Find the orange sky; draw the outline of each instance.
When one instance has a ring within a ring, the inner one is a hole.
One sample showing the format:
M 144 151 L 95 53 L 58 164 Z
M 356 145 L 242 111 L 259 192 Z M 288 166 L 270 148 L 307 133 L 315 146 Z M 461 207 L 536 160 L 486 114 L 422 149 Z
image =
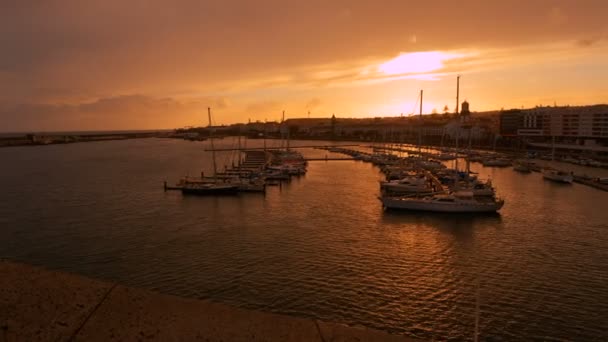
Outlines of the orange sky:
M 241 1 L 221 0 L 199 1 L 103 1 L 49 0 L 45 1 L 15 1 L 0 10 L 0 131 L 140 129 L 168 128 L 205 124 L 206 106 L 212 106 L 216 123 L 279 119 L 283 109 L 287 117 L 324 116 L 352 117 L 408 114 L 412 112 L 420 89 L 425 91 L 424 112 L 455 107 L 455 75 L 461 74 L 461 99 L 468 99 L 473 111 L 551 104 L 591 104 L 608 102 L 608 2 L 600 0 L 425 1 L 317 1 Z

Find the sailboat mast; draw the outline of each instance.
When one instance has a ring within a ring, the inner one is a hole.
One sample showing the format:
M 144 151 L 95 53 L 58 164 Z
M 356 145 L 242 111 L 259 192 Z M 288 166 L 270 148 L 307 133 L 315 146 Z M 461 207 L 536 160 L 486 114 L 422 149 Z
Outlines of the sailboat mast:
M 237 154 L 238 158 L 238 166 L 240 172 L 241 160 L 241 136 L 240 127 L 239 125 L 238 136 L 238 150 Z
M 458 164 L 459 146 L 460 128 L 459 126 L 458 129 L 456 136 L 456 141 L 455 162 L 455 168 L 457 172 L 458 170 Z
M 467 177 L 469 177 L 470 173 L 470 165 L 471 147 L 472 133 L 472 129 L 473 128 L 469 127 L 468 132 L 469 137 L 468 145 L 468 149 L 466 155 L 467 156 L 466 161 L 466 169 Z
M 208 108 L 208 112 L 209 128 L 210 132 L 209 134 L 209 138 L 211 146 L 212 156 L 213 162 L 214 180 L 216 180 L 217 168 L 215 150 L 213 141 L 212 128 L 211 110 L 209 106 Z
M 420 127 L 419 125 L 418 140 L 418 152 L 419 156 L 421 155 L 422 135 L 422 120 L 423 100 L 423 91 L 421 88 L 420 95 L 420 104 L 419 121 Z
M 284 121 L 285 127 L 286 131 L 287 129 L 286 136 L 287 136 L 286 143 L 286 151 L 289 151 L 290 149 L 290 132 L 289 125 Z M 283 121 L 285 117 L 285 111 L 283 111 Z
M 456 113 L 458 116 L 459 112 L 459 85 L 460 75 L 458 75 L 457 78 L 457 85 L 456 108 Z
M 461 127 L 461 123 L 462 122 L 458 121 L 456 139 L 456 143 L 455 160 L 454 164 L 456 172 L 458 172 L 458 165 L 459 145 L 459 140 Z M 457 117 L 459 113 L 459 85 L 460 75 L 458 75 L 457 78 L 456 100 L 456 108 L 455 112 Z

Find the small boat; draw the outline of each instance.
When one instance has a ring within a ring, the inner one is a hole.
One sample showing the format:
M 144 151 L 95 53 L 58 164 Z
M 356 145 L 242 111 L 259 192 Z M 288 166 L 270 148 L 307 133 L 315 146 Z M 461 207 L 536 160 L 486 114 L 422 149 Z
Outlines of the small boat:
M 474 196 L 495 196 L 495 190 L 490 180 L 488 180 L 484 182 L 476 180 L 474 180 L 470 185 L 469 191 L 472 191 Z
M 544 180 L 545 179 L 552 180 L 552 181 L 571 184 L 572 183 L 574 178 L 572 173 L 570 173 L 550 168 L 545 168 L 542 172 Z
M 471 162 L 482 162 L 484 159 L 484 157 L 480 155 L 472 155 L 467 159 Z
M 438 160 L 447 161 L 456 159 L 456 156 L 453 154 L 446 153 L 442 153 L 435 156 Z
M 446 168 L 447 167 L 440 162 L 435 160 L 431 160 L 427 161 L 421 160 L 423 161 L 418 161 L 418 166 L 426 170 L 436 170 L 444 168 Z
M 568 156 L 568 157 L 563 158 L 562 161 L 565 162 L 575 164 L 580 164 L 581 160 Z
M 196 195 L 236 195 L 239 189 L 237 185 L 230 184 L 212 183 L 202 183 L 188 183 L 184 184 L 181 188 L 183 194 Z
M 513 166 L 513 170 L 518 172 L 525 173 L 529 173 L 532 171 L 531 164 L 533 163 L 522 161 L 516 161 Z
M 409 176 L 404 178 L 396 180 L 384 182 L 380 182 L 381 191 L 382 190 L 393 193 L 424 193 L 433 192 L 427 181 L 424 177 L 416 176 Z
M 226 176 L 218 177 L 214 144 L 213 145 L 214 138 L 210 132 L 209 139 L 212 153 L 213 167 L 213 175 L 211 181 L 206 181 L 206 178 L 202 174 L 200 181 L 190 182 L 187 178 L 183 181 L 181 189 L 183 194 L 194 195 L 232 195 L 238 193 L 238 187 L 236 184 L 232 184 L 228 181 L 232 176 Z M 208 107 L 209 128 L 212 126 L 211 111 L 210 107 Z
M 511 161 L 507 159 L 503 158 L 495 158 L 491 159 L 487 159 L 482 162 L 483 167 L 484 166 L 491 167 L 504 167 L 511 166 Z
M 459 191 L 452 194 L 439 194 L 423 197 L 389 196 L 384 196 L 379 198 L 382 202 L 384 207 L 388 209 L 394 209 L 418 211 L 443 212 L 462 213 L 472 213 L 495 212 L 501 209 L 504 204 L 504 200 L 493 197 L 477 197 L 470 191 Z

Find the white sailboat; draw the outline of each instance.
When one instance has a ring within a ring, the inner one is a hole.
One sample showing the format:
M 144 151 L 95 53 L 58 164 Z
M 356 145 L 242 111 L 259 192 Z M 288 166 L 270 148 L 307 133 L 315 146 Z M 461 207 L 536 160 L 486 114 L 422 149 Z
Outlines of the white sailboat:
M 507 167 L 512 165 L 512 163 L 509 159 L 503 158 L 489 158 L 491 159 L 487 159 L 482 162 L 483 166 L 490 167 Z
M 390 209 L 394 209 L 418 211 L 465 213 L 495 212 L 501 209 L 504 204 L 504 200 L 491 197 L 477 197 L 470 191 L 458 191 L 451 194 L 440 194 L 423 197 L 406 197 L 402 196 L 396 197 L 389 197 L 385 196 L 380 198 L 385 208 Z
M 545 168 L 542 172 L 544 180 L 545 179 L 546 179 L 557 182 L 570 184 L 573 183 L 574 178 L 572 173 L 570 173 L 558 170 L 551 168 Z
M 198 195 L 229 195 L 238 193 L 238 186 L 224 181 L 225 182 L 218 181 L 217 174 L 217 168 L 215 151 L 213 141 L 213 136 L 211 132 L 212 127 L 211 112 L 210 108 L 208 108 L 208 112 L 210 135 L 209 140 L 211 145 L 211 149 L 213 162 L 213 182 L 186 182 L 183 184 L 181 189 L 183 194 Z
M 381 182 L 380 183 L 381 190 L 391 193 L 411 194 L 414 193 L 429 193 L 433 191 L 423 174 L 417 175 L 409 175 L 400 179 L 396 180 Z

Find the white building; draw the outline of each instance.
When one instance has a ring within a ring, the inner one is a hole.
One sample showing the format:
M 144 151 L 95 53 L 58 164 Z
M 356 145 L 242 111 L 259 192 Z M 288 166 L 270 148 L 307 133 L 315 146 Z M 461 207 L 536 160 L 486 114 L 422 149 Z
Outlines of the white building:
M 571 107 L 540 107 L 524 110 L 522 110 L 523 118 L 523 127 L 517 130 L 518 135 L 523 136 L 543 136 L 566 137 L 586 139 L 595 139 L 608 138 L 608 105 L 597 105 L 593 106 Z

